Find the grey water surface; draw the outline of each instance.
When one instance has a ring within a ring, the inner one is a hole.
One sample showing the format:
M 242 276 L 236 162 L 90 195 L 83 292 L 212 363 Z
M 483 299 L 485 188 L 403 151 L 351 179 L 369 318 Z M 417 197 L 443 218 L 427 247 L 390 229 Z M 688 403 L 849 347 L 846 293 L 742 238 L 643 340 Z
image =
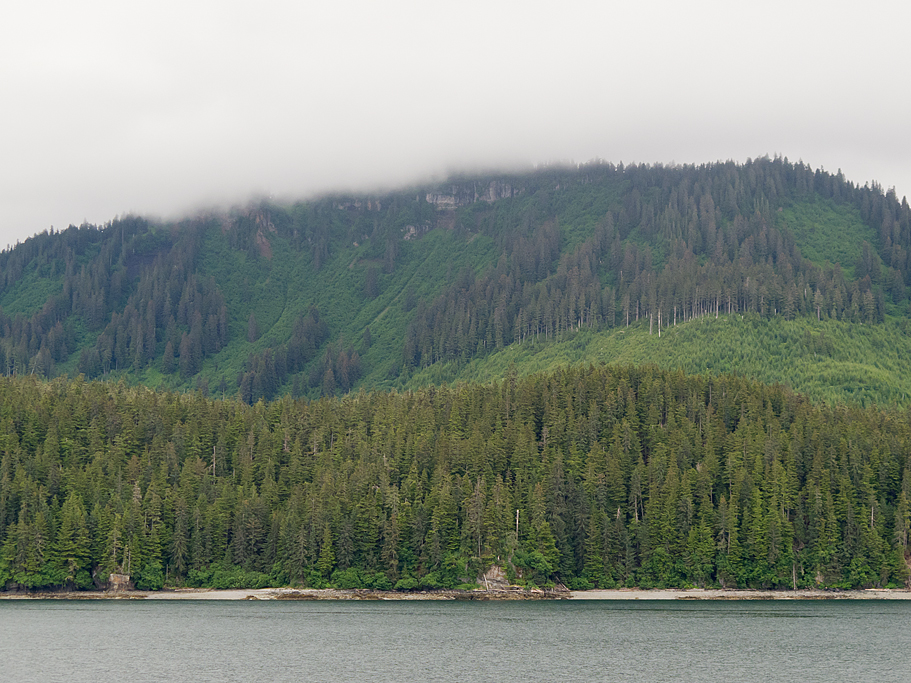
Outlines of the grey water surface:
M 0 601 L 0 680 L 21 682 L 178 681 L 618 681 L 630 682 L 689 681 L 762 682 L 866 681 L 879 683 L 911 681 L 911 601 L 827 601 L 659 602 L 640 601 L 540 602 L 350 602 L 80 601 Z

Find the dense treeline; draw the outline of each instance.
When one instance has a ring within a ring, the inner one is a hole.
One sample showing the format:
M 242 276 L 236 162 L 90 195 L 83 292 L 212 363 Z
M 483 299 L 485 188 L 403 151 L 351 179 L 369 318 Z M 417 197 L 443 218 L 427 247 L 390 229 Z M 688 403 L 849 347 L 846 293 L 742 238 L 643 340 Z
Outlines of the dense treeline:
M 219 351 L 227 341 L 227 310 L 213 279 L 198 279 L 195 270 L 204 225 L 188 223 L 175 238 L 168 231 L 153 231 L 147 221 L 137 218 L 114 221 L 105 231 L 90 225 L 37 236 L 0 257 L 6 290 L 29 285 L 48 297 L 31 318 L 19 313 L 11 317 L 0 312 L 0 360 L 7 374 L 27 374 L 54 375 L 55 364 L 64 362 L 81 347 L 77 335 L 81 327 L 94 342 L 82 345 L 76 369 L 90 378 L 116 370 L 145 368 L 158 357 L 166 373 L 179 370 L 184 377 L 196 374 L 202 359 Z M 32 271 L 23 279 L 24 268 Z
M 329 197 L 290 206 L 265 204 L 170 224 L 159 224 L 131 216 L 102 227 L 86 226 L 38 235 L 0 255 L 0 370 L 7 375 L 115 377 L 184 389 L 214 385 L 249 402 L 289 393 L 316 398 L 367 385 L 405 383 L 414 373 L 440 362 L 460 363 L 531 338 L 549 340 L 579 329 L 608 330 L 644 320 L 655 334 L 692 318 L 740 313 L 789 319 L 802 316 L 869 324 L 882 321 L 887 314 L 908 317 L 907 287 L 911 285 L 911 208 L 877 185 L 858 187 L 843 177 L 778 158 L 746 162 L 676 167 L 597 164 L 471 179 L 373 197 Z M 822 204 L 852 224 L 837 239 L 809 209 Z M 473 254 L 453 268 L 453 252 L 421 247 L 432 231 L 446 231 L 449 248 Z M 377 342 L 368 356 L 353 344 L 371 324 Z M 818 243 L 845 242 L 844 249 L 819 250 Z
M 289 342 L 250 356 L 246 361 L 243 372 L 239 375 L 237 383 L 241 400 L 251 403 L 263 398 L 269 399 L 275 395 L 288 376 L 297 373 L 307 365 L 329 335 L 328 327 L 321 318 L 316 307 L 312 307 L 307 315 L 298 318 Z M 349 363 L 346 356 L 344 361 L 345 381 L 343 387 L 346 392 L 356 380 L 360 370 L 359 363 L 356 372 L 352 372 L 350 379 L 347 373 Z M 331 372 L 332 351 L 327 350 L 330 366 L 326 372 Z M 258 334 L 251 328 L 248 333 L 252 341 Z M 315 385 L 324 378 L 320 377 L 311 379 L 311 384 Z M 300 395 L 302 390 L 299 386 L 294 395 Z M 251 316 L 251 323 L 255 325 L 255 316 Z M 334 393 L 334 387 L 328 391 L 329 396 Z M 320 367 L 314 364 L 315 370 Z
M 405 340 L 405 367 L 423 367 L 442 360 L 461 360 L 532 337 L 548 337 L 579 328 L 609 329 L 645 318 L 656 331 L 695 317 L 746 312 L 791 319 L 801 315 L 869 323 L 882 321 L 886 311 L 886 293 L 895 304 L 905 301 L 909 275 L 905 247 L 896 249 L 894 240 L 907 245 L 910 214 L 906 203 L 899 207 L 893 193 L 883 196 L 879 188 L 859 188 L 839 177 L 776 158 L 738 166 L 731 164 L 668 169 L 645 166 L 616 167 L 602 165 L 581 168 L 570 181 L 595 186 L 622 179 L 628 190 L 599 220 L 590 237 L 572 250 L 561 249 L 561 231 L 553 223 L 539 223 L 556 215 L 564 188 L 537 191 L 533 202 L 502 204 L 474 211 L 480 230 L 500 235 L 504 253 L 498 264 L 479 276 L 468 270 L 430 305 L 419 310 Z M 858 205 L 867 224 L 889 226 L 879 232 L 885 263 L 865 241 L 856 264 L 819 265 L 804 257 L 791 234 L 778 228 L 774 208 L 818 196 Z M 840 266 L 853 267 L 855 278 L 848 278 Z
M 188 232 L 173 249 L 156 256 L 150 268 L 144 269 L 127 301 L 122 313 L 113 311 L 107 324 L 95 343 L 81 352 L 77 370 L 90 378 L 108 373 L 113 370 L 129 368 L 140 371 L 155 360 L 160 344 L 164 346 L 161 358 L 161 371 L 166 374 L 178 371 L 185 378 L 195 375 L 199 370 L 203 359 L 219 352 L 228 340 L 227 308 L 213 278 L 198 279 L 194 271 L 199 245 L 199 236 Z
M 487 565 L 498 564 L 515 580 L 540 585 L 559 581 L 573 587 L 718 585 L 764 587 L 904 585 L 908 580 L 911 477 L 911 422 L 906 411 L 817 406 L 779 386 L 767 386 L 728 376 L 709 378 L 655 369 L 601 366 L 519 378 L 511 373 L 499 383 L 423 389 L 410 393 L 354 393 L 345 398 L 248 404 L 102 383 L 0 378 L 0 584 L 33 588 L 103 584 L 110 572 L 129 572 L 140 588 L 174 584 L 229 586 L 277 583 L 414 588 L 470 584 Z

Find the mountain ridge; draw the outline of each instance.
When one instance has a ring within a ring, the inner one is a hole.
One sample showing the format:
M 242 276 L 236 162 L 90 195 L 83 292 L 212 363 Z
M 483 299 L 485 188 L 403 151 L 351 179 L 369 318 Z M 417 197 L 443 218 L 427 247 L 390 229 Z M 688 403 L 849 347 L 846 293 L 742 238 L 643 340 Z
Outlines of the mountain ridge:
M 7 373 L 122 378 L 156 387 L 239 394 L 246 402 L 288 393 L 313 398 L 360 388 L 410 387 L 441 364 L 462 369 L 530 339 L 560 346 L 579 333 L 612 338 L 639 319 L 656 335 L 684 320 L 736 313 L 759 318 L 880 325 L 891 319 L 880 348 L 902 346 L 910 277 L 911 227 L 908 205 L 876 185 L 858 187 L 843 177 L 777 158 L 679 167 L 599 164 L 462 178 L 380 195 L 335 195 L 289 205 L 263 204 L 159 224 L 137 217 L 39 235 L 0 255 L 0 364 Z M 895 366 L 866 400 L 896 400 L 888 385 L 907 368 Z M 709 335 L 696 345 L 712 344 Z
M 907 420 L 911 350 L 908 290 L 911 211 L 893 195 L 776 158 L 743 164 L 675 168 L 596 165 L 509 178 L 483 202 L 490 178 L 440 190 L 442 210 L 421 191 L 285 205 L 262 204 L 160 225 L 136 217 L 39 236 L 0 256 L 0 365 L 10 377 L 0 377 L 0 590 L 96 589 L 125 573 L 144 591 L 168 586 L 221 587 L 301 586 L 385 590 L 468 588 L 491 566 L 528 589 L 562 583 L 573 589 L 631 587 L 867 588 L 908 586 L 911 573 L 911 423 Z

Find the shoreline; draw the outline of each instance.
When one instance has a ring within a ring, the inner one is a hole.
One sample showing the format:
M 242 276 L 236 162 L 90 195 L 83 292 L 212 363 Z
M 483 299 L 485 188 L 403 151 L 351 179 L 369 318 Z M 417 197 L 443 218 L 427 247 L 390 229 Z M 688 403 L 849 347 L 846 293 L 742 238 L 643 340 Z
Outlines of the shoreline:
M 820 589 L 776 590 L 722 589 L 613 589 L 578 591 L 558 590 L 478 590 L 468 591 L 450 590 L 411 592 L 360 590 L 276 588 L 254 589 L 205 589 L 180 588 L 157 591 L 92 591 L 13 593 L 0 592 L 0 600 L 228 600 L 291 600 L 314 601 L 333 600 L 404 601 L 410 600 L 495 601 L 518 600 L 565 600 L 616 601 L 633 600 L 652 601 L 697 600 L 911 600 L 911 589 L 895 589 L 826 590 Z
M 576 600 L 642 600 L 657 601 L 680 600 L 712 600 L 716 601 L 735 600 L 911 600 L 911 589 L 864 589 L 844 590 L 808 589 L 786 590 L 716 589 L 633 589 L 611 589 L 580 591 L 571 591 L 569 599 Z
M 34 599 L 57 600 L 234 600 L 339 601 L 403 601 L 407 600 L 440 601 L 495 601 L 518 600 L 552 600 L 569 599 L 571 593 L 567 590 L 513 589 L 475 590 L 393 591 L 382 591 L 367 589 L 302 589 L 287 588 L 237 589 L 181 588 L 154 591 L 131 590 L 127 591 L 74 591 L 19 593 L 0 592 L 0 600 L 30 600 Z

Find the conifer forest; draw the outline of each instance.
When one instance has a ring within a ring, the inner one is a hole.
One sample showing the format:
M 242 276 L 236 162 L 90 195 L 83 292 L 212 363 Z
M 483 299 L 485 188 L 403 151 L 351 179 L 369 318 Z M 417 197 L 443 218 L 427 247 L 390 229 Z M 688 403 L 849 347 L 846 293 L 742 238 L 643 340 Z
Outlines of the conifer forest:
M 407 590 L 474 587 L 487 568 L 499 565 L 514 585 L 576 589 L 626 587 L 867 588 L 909 585 L 911 406 L 911 207 L 894 193 L 778 157 L 698 166 L 588 165 L 458 179 L 379 195 L 333 196 L 287 205 L 262 203 L 165 223 L 134 216 L 37 235 L 0 253 L 0 590 L 103 589 L 111 574 L 129 574 L 137 588 L 294 586 Z

